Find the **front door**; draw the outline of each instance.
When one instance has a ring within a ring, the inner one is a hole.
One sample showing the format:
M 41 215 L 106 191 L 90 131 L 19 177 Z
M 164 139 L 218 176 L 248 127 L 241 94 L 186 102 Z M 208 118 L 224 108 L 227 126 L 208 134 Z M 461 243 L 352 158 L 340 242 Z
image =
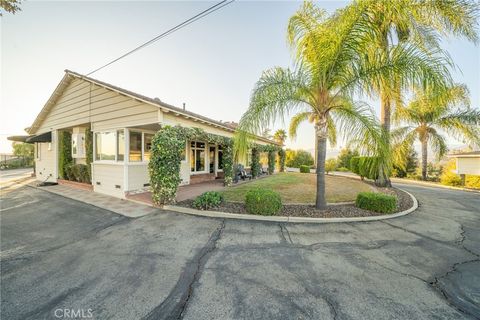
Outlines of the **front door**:
M 215 173 L 215 163 L 216 147 L 214 146 L 209 146 L 209 172 L 211 173 Z

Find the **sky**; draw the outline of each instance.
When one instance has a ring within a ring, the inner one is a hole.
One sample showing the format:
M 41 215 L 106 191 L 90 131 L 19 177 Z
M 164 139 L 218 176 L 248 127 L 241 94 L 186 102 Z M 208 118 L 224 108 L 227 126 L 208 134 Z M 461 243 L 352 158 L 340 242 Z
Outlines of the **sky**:
M 162 101 L 181 107 L 184 102 L 188 110 L 219 120 L 238 121 L 248 106 L 251 90 L 263 71 L 276 66 L 287 67 L 292 66 L 292 55 L 286 41 L 286 28 L 289 17 L 300 7 L 301 1 L 237 1 L 92 75 L 92 77 L 150 97 L 159 97 Z M 6 13 L 1 18 L 0 153 L 10 152 L 11 142 L 6 140 L 6 136 L 26 133 L 23 129 L 29 127 L 63 76 L 65 68 L 85 75 L 91 71 L 216 3 L 203 1 L 187 2 L 128 2 L 124 1 L 88 2 L 51 2 L 30 0 L 22 3 L 22 10 L 14 15 Z M 462 39 L 447 39 L 442 43 L 458 67 L 452 74 L 455 81 L 465 83 L 470 89 L 472 106 L 480 107 L 480 48 Z M 314 128 L 307 123 L 301 126 L 296 141 L 287 140 L 287 147 L 311 150 L 314 145 Z M 316 1 L 318 5 L 330 12 L 346 5 L 347 1 Z M 379 115 L 379 101 L 367 100 Z M 288 118 L 286 123 L 277 122 L 273 129 L 288 127 Z M 341 144 L 328 152 L 332 154 L 342 147 Z M 451 147 L 461 144 L 450 139 Z

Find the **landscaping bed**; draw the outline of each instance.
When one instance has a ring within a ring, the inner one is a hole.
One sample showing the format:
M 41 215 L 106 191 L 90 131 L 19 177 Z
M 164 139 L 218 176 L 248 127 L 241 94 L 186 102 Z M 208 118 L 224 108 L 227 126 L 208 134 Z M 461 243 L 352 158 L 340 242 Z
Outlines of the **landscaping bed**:
M 323 210 L 318 210 L 312 205 L 305 204 L 291 205 L 286 204 L 276 216 L 312 217 L 313 218 L 329 218 L 352 217 L 363 217 L 383 215 L 383 214 L 358 208 L 353 204 L 333 205 L 329 205 L 327 209 Z M 396 188 L 377 188 L 378 192 L 396 196 L 397 198 L 397 207 L 394 213 L 406 210 L 413 206 L 413 201 L 408 194 Z M 211 208 L 208 210 L 232 213 L 249 214 L 246 209 L 244 203 L 224 201 L 220 206 Z M 193 200 L 186 200 L 176 204 L 179 206 L 193 208 Z

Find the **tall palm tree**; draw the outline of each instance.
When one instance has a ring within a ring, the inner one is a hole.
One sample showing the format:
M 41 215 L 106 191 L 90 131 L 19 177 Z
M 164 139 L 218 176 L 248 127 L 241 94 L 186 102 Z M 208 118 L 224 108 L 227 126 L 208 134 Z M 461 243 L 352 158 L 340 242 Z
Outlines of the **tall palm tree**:
M 238 151 L 243 153 L 247 149 L 249 133 L 260 133 L 277 119 L 283 119 L 295 113 L 294 122 L 311 118 L 315 128 L 317 179 L 316 207 L 321 209 L 326 207 L 325 192 L 325 168 L 326 142 L 328 138 L 332 139 L 335 128 L 346 135 L 355 139 L 365 152 L 375 152 L 384 154 L 376 119 L 366 105 L 353 101 L 353 94 L 367 90 L 383 79 L 393 74 L 404 74 L 422 79 L 423 83 L 441 84 L 445 82 L 443 60 L 421 54 L 415 47 L 399 46 L 388 52 L 390 58 L 387 64 L 382 56 L 368 56 L 363 53 L 371 44 L 371 27 L 363 16 L 365 11 L 347 8 L 329 17 L 324 10 L 318 8 L 310 2 L 306 2 L 290 19 L 288 27 L 288 38 L 296 56 L 296 66 L 293 70 L 277 67 L 264 72 L 254 88 L 248 110 L 243 115 L 239 124 L 236 145 Z M 374 150 L 366 148 L 373 145 Z
M 287 134 L 285 130 L 283 129 L 279 129 L 274 133 L 273 138 L 274 140 L 282 145 L 284 145 L 287 138 Z
M 466 87 L 462 85 L 455 85 L 447 88 L 428 88 L 425 90 L 417 90 L 413 98 L 410 102 L 407 107 L 397 107 L 393 116 L 394 123 L 405 125 L 392 131 L 392 140 L 398 144 L 396 150 L 401 153 L 409 149 L 416 140 L 420 141 L 422 148 L 422 179 L 427 180 L 427 168 L 428 146 L 429 144 L 438 158 L 440 158 L 448 151 L 446 142 L 442 132 L 446 132 L 449 136 L 468 143 L 472 143 L 480 146 L 480 109 L 470 109 L 469 104 L 468 91 Z
M 365 10 L 367 20 L 376 27 L 371 29 L 374 40 L 366 53 L 376 55 L 380 53 L 388 60 L 390 56 L 386 53 L 396 46 L 408 44 L 414 46 L 426 54 L 440 51 L 440 35 L 451 34 L 464 37 L 474 42 L 478 41 L 477 31 L 479 12 L 479 3 L 475 1 L 461 0 L 436 1 L 410 0 L 380 1 L 376 0 L 357 0 L 351 6 L 360 10 Z M 399 80 L 398 76 L 390 74 L 375 86 L 375 93 L 379 96 L 381 104 L 381 115 L 380 119 L 386 143 L 389 147 L 392 106 L 400 102 L 402 91 L 397 82 L 413 81 L 417 79 L 405 78 Z M 385 166 L 386 172 L 380 170 L 377 184 L 381 186 L 390 186 L 389 173 L 389 168 Z

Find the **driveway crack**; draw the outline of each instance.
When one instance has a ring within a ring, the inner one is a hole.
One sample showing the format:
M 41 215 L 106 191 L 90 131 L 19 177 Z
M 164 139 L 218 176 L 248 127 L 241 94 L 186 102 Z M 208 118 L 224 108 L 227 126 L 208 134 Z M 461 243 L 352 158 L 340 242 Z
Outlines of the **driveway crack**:
M 282 241 L 283 242 L 290 242 L 290 244 L 294 244 L 292 240 L 289 232 L 285 224 L 279 224 Z M 288 237 L 288 241 L 287 239 Z
M 148 320 L 159 319 L 182 319 L 189 302 L 193 294 L 196 283 L 197 284 L 206 264 L 210 257 L 217 248 L 217 243 L 223 233 L 225 226 L 225 220 L 222 220 L 221 224 L 213 232 L 207 242 L 191 260 L 187 264 L 181 274 L 177 283 L 165 300 L 142 319 Z

